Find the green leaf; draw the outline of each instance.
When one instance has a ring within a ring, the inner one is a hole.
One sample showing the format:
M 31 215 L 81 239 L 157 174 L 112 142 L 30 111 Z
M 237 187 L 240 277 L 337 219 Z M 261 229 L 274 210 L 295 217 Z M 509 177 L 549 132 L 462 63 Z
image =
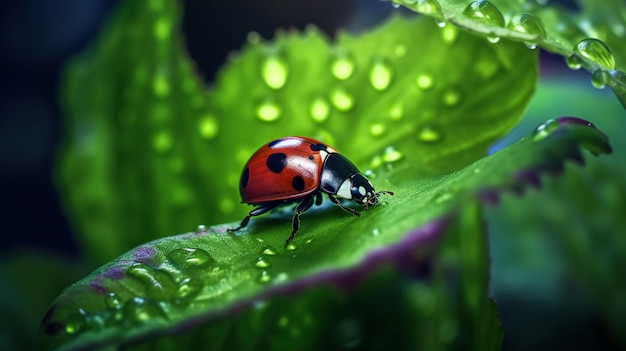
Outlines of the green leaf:
M 472 32 L 484 35 L 492 42 L 505 38 L 511 40 L 524 42 L 530 47 L 538 46 L 548 51 L 564 56 L 572 69 L 586 68 L 592 75 L 592 84 L 597 87 L 609 86 L 626 109 L 626 51 L 623 44 L 626 33 L 626 9 L 622 0 L 579 0 L 580 11 L 567 10 L 556 1 L 544 2 L 535 0 L 517 1 L 475 1 L 469 2 L 465 0 L 391 0 L 397 4 L 403 5 L 413 10 L 433 17 L 440 21 L 445 21 Z
M 190 327 L 202 329 L 189 336 L 196 342 L 205 335 L 217 338 L 216 344 L 228 347 L 242 343 L 230 333 L 256 333 L 255 342 L 265 342 L 266 317 L 281 323 L 280 307 L 268 317 L 254 312 L 255 301 L 283 301 L 287 295 L 314 289 L 287 306 L 305 305 L 314 315 L 326 302 L 319 290 L 331 286 L 360 294 L 385 285 L 408 284 L 415 287 L 416 281 L 399 279 L 396 270 L 425 280 L 426 287 L 443 305 L 443 316 L 452 313 L 443 323 L 452 323 L 453 336 L 447 342 L 498 348 L 502 337 L 493 303 L 487 299 L 487 249 L 475 199 L 493 203 L 505 190 L 521 191 L 528 184 L 534 185 L 541 172 L 558 172 L 566 159 L 580 160 L 580 148 L 585 147 L 595 153 L 611 151 L 606 136 L 584 120 L 569 117 L 548 121 L 523 140 L 451 174 L 418 180 L 408 177 L 413 171 L 408 163 L 400 164 L 384 173 L 396 195 L 359 218 L 350 217 L 338 210 L 324 209 L 307 214 L 305 224 L 294 245 L 281 247 L 290 228 L 289 214 L 257 220 L 247 231 L 237 235 L 226 232 L 227 224 L 146 243 L 123 255 L 67 289 L 55 302 L 44 320 L 44 328 L 51 346 L 81 347 L 116 345 L 139 342 L 156 335 L 180 333 Z M 326 342 L 324 331 L 324 309 L 320 309 L 321 321 L 305 328 L 308 333 L 293 337 L 307 346 Z M 407 310 L 406 323 L 412 322 L 419 309 Z M 380 277 L 377 271 L 388 264 L 396 268 Z M 229 318 L 242 310 L 247 310 L 241 320 Z M 447 289 L 451 283 L 453 294 L 449 301 Z M 429 280 L 431 268 L 435 279 Z
M 363 169 L 373 171 L 375 185 L 382 190 L 391 185 L 379 170 L 398 167 L 407 169 L 396 181 L 436 176 L 458 169 L 483 156 L 487 146 L 516 125 L 534 91 L 537 77 L 537 54 L 518 43 L 503 42 L 495 46 L 450 26 L 440 29 L 431 20 L 394 18 L 362 36 L 341 33 L 335 44 L 313 27 L 304 33 L 283 33 L 269 43 L 253 35 L 240 54 L 233 55 L 220 73 L 214 88 L 207 93 L 182 48 L 182 42 L 177 32 L 180 10 L 174 0 L 156 0 L 148 2 L 123 2 L 97 43 L 69 65 L 64 79 L 63 103 L 67 126 L 59 161 L 59 185 L 88 257 L 100 265 L 132 247 L 170 233 L 184 232 L 202 223 L 218 223 L 242 218 L 250 208 L 239 204 L 238 185 L 242 166 L 255 149 L 276 138 L 288 135 L 304 135 L 318 138 L 336 147 Z

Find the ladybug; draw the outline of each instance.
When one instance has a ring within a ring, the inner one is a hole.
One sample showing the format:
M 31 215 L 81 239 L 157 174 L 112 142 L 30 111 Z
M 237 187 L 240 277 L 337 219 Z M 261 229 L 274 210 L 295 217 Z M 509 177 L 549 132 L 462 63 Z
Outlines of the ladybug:
M 229 229 L 232 233 L 247 226 L 251 218 L 268 212 L 280 206 L 297 203 L 292 221 L 292 231 L 286 243 L 290 242 L 295 236 L 300 226 L 300 216 L 315 204 L 320 205 L 322 201 L 322 194 L 327 194 L 331 202 L 354 216 L 360 216 L 359 212 L 343 205 L 338 198 L 348 199 L 364 205 L 366 210 L 377 203 L 381 194 L 394 195 L 389 191 L 375 191 L 372 184 L 351 161 L 331 147 L 315 139 L 303 137 L 283 137 L 264 145 L 253 154 L 244 167 L 239 184 L 242 203 L 256 206 L 241 222 L 238 227 Z

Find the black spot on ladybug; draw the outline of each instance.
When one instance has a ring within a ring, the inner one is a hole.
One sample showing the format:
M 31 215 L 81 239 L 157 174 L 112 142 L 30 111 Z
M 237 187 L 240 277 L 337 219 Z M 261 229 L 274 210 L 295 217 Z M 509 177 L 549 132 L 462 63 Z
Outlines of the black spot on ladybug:
M 313 155 L 309 155 L 308 158 L 310 160 L 314 160 L 314 156 Z
M 313 151 L 318 151 L 322 150 L 326 151 L 327 147 L 327 146 L 321 143 L 317 143 L 319 144 L 312 144 L 310 145 L 310 149 Z
M 268 144 L 268 148 L 269 146 L 270 148 L 274 146 L 281 141 L 283 140 L 281 139 L 277 139 L 273 141 Z
M 298 191 L 302 191 L 303 190 L 305 186 L 304 179 L 300 176 L 298 175 L 293 178 L 292 183 L 293 188 Z
M 271 171 L 275 173 L 280 173 L 285 167 L 287 163 L 286 164 L 287 155 L 283 153 L 274 153 L 276 154 L 271 154 L 267 159 L 266 164 L 268 168 Z
M 242 188 L 246 188 L 247 185 L 249 180 L 249 169 L 250 168 L 246 167 L 241 177 L 241 186 Z

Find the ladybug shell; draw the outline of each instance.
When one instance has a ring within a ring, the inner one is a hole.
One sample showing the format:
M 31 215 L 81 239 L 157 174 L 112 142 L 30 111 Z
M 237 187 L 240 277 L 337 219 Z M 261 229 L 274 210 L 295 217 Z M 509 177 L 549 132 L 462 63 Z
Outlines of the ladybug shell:
M 262 147 L 253 154 L 244 167 L 240 180 L 240 192 L 243 203 L 256 204 L 274 201 L 294 200 L 318 191 L 324 162 L 329 153 L 337 153 L 337 151 L 314 139 L 302 137 L 285 137 L 274 141 Z

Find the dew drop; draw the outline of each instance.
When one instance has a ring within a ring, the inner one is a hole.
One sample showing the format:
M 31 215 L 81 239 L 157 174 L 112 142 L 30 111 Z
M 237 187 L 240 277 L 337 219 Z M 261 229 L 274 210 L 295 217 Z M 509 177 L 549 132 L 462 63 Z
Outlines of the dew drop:
M 435 125 L 431 123 L 424 123 L 417 127 L 417 132 L 418 140 L 424 143 L 434 143 L 440 141 L 442 138 L 442 134 L 439 128 Z
M 253 263 L 255 267 L 264 269 L 265 268 L 269 268 L 271 265 L 269 261 L 265 258 L 261 256 L 260 256 Z
M 156 74 L 153 80 L 153 91 L 156 96 L 162 98 L 164 98 L 168 96 L 170 92 L 170 86 L 167 77 L 163 74 Z
M 403 57 L 406 55 L 407 51 L 407 49 L 405 45 L 399 44 L 394 48 L 394 53 L 396 57 Z
M 488 35 L 487 38 L 488 41 L 493 44 L 498 43 L 500 41 L 500 37 L 498 36 L 492 35 Z
M 529 14 L 521 14 L 513 17 L 507 26 L 508 29 L 514 30 L 518 32 L 525 33 L 537 36 L 537 38 L 545 39 L 547 35 L 542 22 L 539 18 Z M 525 42 L 526 46 L 532 49 L 536 49 L 537 44 L 533 42 Z
M 345 112 L 351 110 L 354 105 L 354 98 L 347 91 L 342 88 L 335 88 L 331 94 L 331 101 L 333 105 L 337 110 Z
M 441 33 L 442 39 L 444 43 L 449 45 L 453 44 L 456 40 L 458 36 L 459 31 L 457 26 L 451 25 L 450 26 L 446 26 L 442 28 Z
M 579 42 L 574 49 L 574 52 L 584 57 L 597 64 L 603 68 L 607 70 L 611 70 L 615 68 L 615 61 L 614 57 L 609 49 L 603 41 L 596 39 L 591 38 L 587 39 L 584 39 Z
M 532 137 L 534 141 L 539 141 L 544 139 L 550 135 L 553 132 L 558 129 L 560 125 L 558 121 L 554 119 L 550 119 L 537 127 L 532 133 Z
M 348 57 L 347 55 L 343 55 L 336 58 L 331 64 L 331 72 L 334 77 L 339 80 L 345 80 L 351 77 L 354 71 L 355 67 L 353 60 Z
M 330 106 L 328 102 L 324 97 L 318 96 L 312 100 L 309 110 L 312 119 L 317 122 L 323 122 L 327 120 L 330 113 Z
M 295 251 L 297 249 L 297 245 L 293 242 L 289 242 L 285 247 L 285 250 L 288 251 Z
M 272 122 L 277 120 L 281 116 L 282 110 L 280 105 L 271 100 L 264 100 L 256 106 L 256 117 L 260 120 L 264 122 Z
M 392 3 L 392 7 L 397 9 L 398 8 L 400 7 L 400 4 L 396 3 Z
M 285 84 L 287 80 L 288 76 L 288 66 L 284 60 L 279 56 L 275 55 L 271 55 L 266 57 L 262 64 L 261 70 L 261 74 L 264 82 L 269 88 L 277 90 L 282 88 Z
M 268 256 L 274 256 L 278 254 L 277 250 L 273 247 L 269 245 L 265 245 L 261 250 L 261 255 Z
M 184 269 L 197 268 L 201 268 L 216 264 L 214 263 L 217 261 L 206 251 L 202 249 L 198 248 L 178 248 L 168 252 L 166 256 L 170 261 Z
M 453 90 L 449 90 L 445 92 L 443 96 L 443 100 L 444 104 L 449 106 L 453 106 L 457 105 L 460 101 L 460 95 L 457 91 Z
M 451 193 L 441 193 L 443 194 L 439 194 L 435 199 L 435 203 L 439 203 L 437 204 L 443 203 L 448 201 L 453 197 Z
M 67 317 L 65 327 L 65 333 L 72 335 L 78 334 L 85 330 L 87 324 L 87 320 L 86 316 L 82 313 L 76 313 Z
M 198 129 L 201 136 L 205 139 L 214 139 L 217 134 L 218 130 L 218 126 L 217 119 L 212 115 L 205 115 L 199 119 L 198 124 Z
M 287 273 L 283 272 L 280 272 L 276 277 L 274 281 L 276 282 L 274 283 L 279 283 L 287 281 L 289 277 Z
M 442 9 L 440 4 L 435 0 L 404 0 L 405 4 L 409 7 L 413 9 L 418 12 L 436 17 L 442 17 Z
M 134 278 L 142 284 L 145 290 L 147 295 L 159 300 L 167 300 L 171 298 L 177 289 L 177 285 L 171 275 L 167 272 L 142 263 L 131 266 L 126 272 L 127 276 Z
M 389 110 L 389 116 L 392 120 L 396 121 L 400 120 L 403 116 L 404 111 L 404 107 L 401 103 L 397 103 L 393 105 L 392 105 L 390 109 Z
M 575 54 L 569 55 L 571 56 L 566 57 L 566 63 L 570 69 L 577 70 L 581 68 L 582 66 L 582 60 Z
M 442 19 L 436 18 L 435 21 L 436 25 L 440 28 L 442 28 L 446 27 L 447 23 L 446 21 Z
M 401 153 L 391 146 L 388 146 L 384 151 L 382 158 L 382 161 L 387 163 L 391 163 L 399 161 L 403 157 L 402 153 Z
M 177 292 L 178 304 L 185 302 L 196 297 L 203 289 L 204 285 L 201 279 L 190 277 L 184 279 L 179 283 Z
M 416 83 L 419 88 L 423 90 L 427 90 L 431 88 L 432 88 L 434 82 L 433 77 L 427 74 L 420 74 L 416 79 Z
M 371 123 L 369 130 L 371 135 L 376 137 L 379 136 L 380 136 L 385 133 L 386 129 L 386 128 L 385 124 L 381 123 L 373 123 L 372 125 Z
M 284 328 L 288 326 L 289 324 L 289 320 L 287 316 L 284 315 L 280 317 L 278 321 L 278 326 L 282 328 Z
M 111 292 L 111 293 L 107 294 L 105 298 L 105 304 L 108 309 L 112 310 L 116 310 L 122 308 L 122 304 L 119 296 L 115 293 Z
M 375 90 L 379 91 L 383 91 L 387 89 L 393 77 L 393 72 L 392 68 L 390 64 L 387 60 L 379 59 L 373 65 L 370 71 L 369 77 L 370 83 Z
M 153 146 L 157 152 L 165 152 L 169 150 L 171 148 L 172 144 L 172 140 L 170 132 L 166 130 L 161 130 L 156 133 L 153 138 Z
M 196 227 L 195 233 L 204 233 L 208 232 L 208 230 L 206 226 L 202 224 L 201 224 Z
M 264 283 L 268 283 L 272 278 L 272 277 L 269 272 L 265 271 L 262 271 L 257 278 L 257 282 L 264 284 Z
M 485 25 L 495 26 L 502 27 L 506 24 L 502 14 L 495 5 L 488 1 L 474 1 L 468 5 L 462 13 L 468 18 L 476 21 Z
M 376 228 L 375 227 L 372 231 L 372 235 L 375 236 L 376 236 L 380 235 L 380 230 Z
M 125 315 L 125 319 L 137 323 L 151 322 L 155 319 L 166 319 L 166 315 L 162 308 L 156 303 L 149 299 L 141 297 L 135 297 L 126 302 L 123 309 Z
M 155 38 L 159 41 L 165 41 L 169 39 L 171 35 L 172 31 L 172 22 L 169 18 L 165 17 L 160 17 L 156 22 L 154 28 L 154 34 Z
M 604 88 L 611 78 L 610 73 L 604 70 L 600 69 L 599 69 L 593 72 L 591 79 L 592 85 L 596 88 L 600 89 Z

